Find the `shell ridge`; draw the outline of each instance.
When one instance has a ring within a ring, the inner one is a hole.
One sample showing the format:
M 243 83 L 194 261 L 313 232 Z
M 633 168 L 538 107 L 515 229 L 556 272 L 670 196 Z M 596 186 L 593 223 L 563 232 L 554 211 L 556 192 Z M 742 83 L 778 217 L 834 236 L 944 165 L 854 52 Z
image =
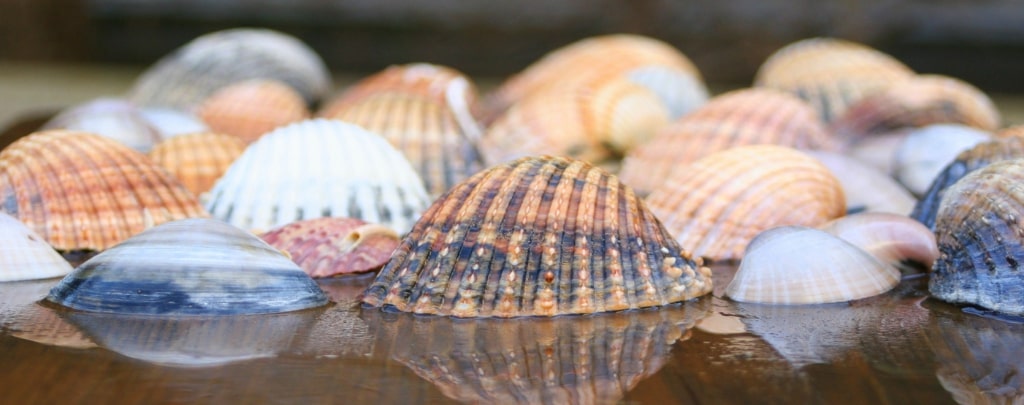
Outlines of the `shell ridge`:
M 61 143 L 65 151 L 73 151 L 75 155 L 86 157 L 81 161 L 91 167 L 96 174 L 96 178 L 102 185 L 103 192 L 98 194 L 110 196 L 109 200 L 113 202 L 111 208 L 117 210 L 111 217 L 119 219 L 124 226 L 115 228 L 114 240 L 123 240 L 140 231 L 141 224 L 135 224 L 125 216 L 130 208 L 141 210 L 145 207 L 133 192 L 127 193 L 130 199 L 112 198 L 118 185 L 122 186 L 127 190 L 136 191 L 135 185 L 129 182 L 127 176 L 118 176 L 100 175 L 104 170 L 103 161 L 114 162 L 120 175 L 124 162 L 110 158 L 117 153 L 110 153 L 109 148 L 120 146 L 108 142 L 98 141 L 98 135 L 89 134 L 91 136 L 82 137 L 81 143 L 70 141 Z M 95 250 L 102 250 L 111 244 L 107 241 L 97 241 L 93 242 Z M 100 151 L 101 160 L 95 158 L 99 157 L 87 152 L 86 145 L 90 149 Z M 71 159 L 71 153 L 61 154 L 65 161 Z M 77 227 L 81 224 L 80 220 L 74 218 Z M 73 163 L 70 167 L 81 167 Z M 101 216 L 106 216 L 97 211 L 95 213 Z M 82 200 L 91 200 L 91 198 L 85 198 Z M 129 150 L 126 146 L 124 151 Z
M 18 153 L 18 161 L 7 163 L 15 153 L 9 151 L 22 151 L 18 147 L 5 149 L 3 155 L 3 166 L 0 166 L 5 177 L 11 179 L 9 192 L 15 197 L 16 203 L 15 212 L 10 213 L 17 218 L 24 218 L 27 213 L 31 215 L 26 222 L 49 243 L 56 246 L 72 246 L 78 244 L 78 234 L 73 234 L 74 241 L 69 244 L 64 239 L 69 232 L 62 231 L 55 235 L 45 224 L 50 223 L 51 199 L 42 198 L 41 191 L 46 189 L 55 190 L 66 197 L 56 200 L 64 212 L 70 212 L 68 205 L 71 200 L 64 194 L 71 190 L 60 186 L 59 179 L 55 178 L 56 169 L 47 157 L 52 154 L 67 162 L 68 167 L 75 167 L 75 163 L 61 154 L 61 145 L 52 149 L 37 147 L 35 138 L 23 138 L 21 146 L 31 146 L 38 151 L 38 155 L 32 154 Z M 37 161 L 46 169 L 44 178 L 40 180 L 30 174 L 29 166 Z M 80 185 L 79 189 L 85 189 L 81 176 L 73 176 L 74 184 Z M 33 209 L 33 200 L 38 200 L 41 209 Z M 19 189 L 29 191 L 24 193 L 18 193 Z M 44 186 L 43 184 L 57 185 L 55 186 Z M 75 216 L 74 221 L 81 220 Z M 90 206 L 93 201 L 89 200 Z

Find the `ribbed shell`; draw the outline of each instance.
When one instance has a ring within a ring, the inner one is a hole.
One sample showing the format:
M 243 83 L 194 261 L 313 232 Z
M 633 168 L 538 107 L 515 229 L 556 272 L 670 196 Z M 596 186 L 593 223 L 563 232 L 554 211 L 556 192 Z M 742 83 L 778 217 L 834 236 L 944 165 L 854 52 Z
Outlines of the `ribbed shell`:
M 35 133 L 20 139 L 0 152 L 0 210 L 17 218 L 60 251 L 103 250 L 153 226 L 170 221 L 207 215 L 196 199 L 179 181 L 142 154 L 108 138 L 88 133 L 59 130 L 50 130 Z
M 1010 136 L 979 144 L 969 150 L 962 152 L 940 172 L 914 208 L 910 216 L 930 228 L 934 228 L 936 215 L 941 201 L 947 189 L 969 173 L 989 165 L 995 162 L 1012 159 L 1024 158 L 1024 138 Z
M 312 103 L 324 96 L 330 85 L 330 76 L 322 60 L 313 50 L 296 38 L 280 32 L 267 29 L 235 28 L 206 34 L 196 38 L 158 61 L 138 78 L 130 92 L 129 99 L 139 105 L 169 107 L 187 110 L 196 106 L 220 88 L 239 81 L 258 78 L 274 79 L 286 83 L 301 94 L 307 103 Z
M 313 119 L 278 128 L 248 147 L 213 187 L 206 205 L 211 214 L 241 228 L 260 233 L 298 220 L 337 216 L 356 218 L 390 227 L 399 234 L 407 232 L 429 202 L 421 180 L 405 158 L 383 138 L 354 125 L 335 120 Z
M 913 194 L 919 196 L 923 196 L 933 182 L 942 171 L 944 167 L 951 163 L 959 154 L 972 148 L 979 144 L 990 141 L 994 136 L 990 133 L 966 126 L 955 124 L 936 124 L 911 131 L 896 151 L 894 157 L 893 176 Z
M 161 138 L 161 133 L 141 112 L 138 108 L 125 100 L 109 98 L 99 98 L 85 103 L 66 108 L 43 125 L 42 129 L 62 129 L 83 132 L 89 132 L 113 139 L 140 152 L 148 152 Z
M 137 235 L 94 257 L 77 268 L 52 289 L 47 299 L 57 304 L 84 311 L 124 314 L 139 314 L 165 316 L 254 314 L 284 312 L 320 306 L 327 303 L 327 297 L 310 277 L 280 252 L 253 235 L 222 222 L 210 219 L 189 219 L 160 225 Z
M 715 152 L 738 146 L 760 144 L 773 144 L 801 149 L 834 149 L 835 143 L 812 108 L 803 101 L 787 93 L 776 90 L 763 88 L 749 88 L 733 91 L 713 98 L 710 102 L 660 130 L 654 138 L 634 149 L 626 156 L 620 175 L 621 179 L 642 194 L 648 194 L 659 186 L 672 172 L 674 168 L 686 165 Z
M 482 158 L 477 148 L 483 130 L 472 113 L 476 103 L 476 88 L 465 75 L 446 67 L 421 63 L 391 67 L 358 83 L 343 93 L 321 111 L 319 115 L 349 122 L 381 135 L 406 156 L 423 179 L 428 192 L 436 198 L 451 187 L 483 169 Z
M 771 228 L 788 225 L 816 226 L 844 214 L 846 205 L 841 185 L 832 173 L 815 159 L 794 149 L 771 145 L 755 145 L 738 147 L 715 153 L 679 169 L 660 187 L 648 196 L 647 202 L 652 212 L 661 220 L 683 249 L 697 256 L 720 260 L 732 260 L 739 259 L 747 245 L 758 233 Z
M 840 182 L 843 188 L 848 212 L 885 212 L 906 215 L 913 209 L 917 201 L 914 196 L 899 183 L 887 174 L 868 164 L 851 157 L 838 153 L 822 151 L 809 151 L 808 154 L 827 167 Z
M 42 279 L 64 276 L 72 270 L 71 265 L 47 243 L 44 239 L 13 217 L 0 211 L 0 282 Z
M 976 305 L 996 311 L 1019 316 L 1024 315 L 1024 278 L 1021 265 L 1024 261 L 1024 244 L 1020 222 L 1024 214 L 1024 160 L 1014 159 L 994 163 L 968 174 L 947 189 L 940 204 L 934 228 L 940 253 L 929 282 L 929 290 L 934 297 L 947 302 Z
M 237 136 L 248 144 L 253 142 L 261 136 L 278 127 L 308 118 L 310 114 L 302 97 L 297 91 L 285 84 L 276 80 L 254 79 L 227 85 L 214 93 L 197 108 L 197 115 L 209 126 L 212 131 Z
M 166 140 L 158 144 L 150 151 L 149 156 L 154 162 L 164 168 L 182 182 L 194 195 L 198 196 L 208 191 L 227 169 L 245 150 L 245 143 L 240 139 L 232 135 L 217 133 L 205 132 L 178 136 Z
M 370 271 L 382 267 L 388 260 L 399 243 L 399 236 L 390 228 L 351 218 L 338 217 L 334 218 L 319 218 L 294 222 L 261 235 L 262 239 L 275 248 L 288 253 L 292 260 L 302 268 L 306 273 L 315 278 Z
M 711 291 L 712 283 L 709 269 L 688 258 L 633 192 L 611 175 L 584 162 L 552 157 L 533 157 L 490 168 L 454 188 L 429 208 L 364 294 L 364 302 L 374 306 L 393 306 L 400 311 L 468 317 L 548 316 L 613 311 L 662 305 L 699 297 Z
M 754 81 L 755 86 L 770 87 L 790 92 L 809 102 L 818 112 L 824 122 L 828 123 L 842 115 L 848 107 L 868 95 L 882 90 L 887 86 L 912 76 L 914 72 L 893 57 L 859 43 L 833 38 L 811 38 L 794 42 L 773 53 L 759 68 Z

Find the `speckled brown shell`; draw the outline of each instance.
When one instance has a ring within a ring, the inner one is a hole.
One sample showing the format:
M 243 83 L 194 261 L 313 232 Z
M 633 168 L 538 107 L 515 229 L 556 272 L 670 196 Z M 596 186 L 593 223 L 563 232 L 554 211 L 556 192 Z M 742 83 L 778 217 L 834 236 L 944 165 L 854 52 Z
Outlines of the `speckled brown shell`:
M 205 132 L 178 136 L 165 140 L 154 147 L 149 156 L 155 163 L 163 167 L 181 181 L 184 186 L 197 196 L 211 189 L 213 185 L 224 173 L 234 160 L 240 156 L 245 149 L 245 143 L 236 136 L 225 134 Z
M 265 241 L 276 248 L 289 254 L 292 260 L 302 268 L 306 273 L 315 278 L 370 271 L 382 267 L 388 260 L 399 243 L 399 236 L 390 228 L 351 218 L 335 217 L 298 221 L 270 231 L 260 236 Z
M 734 91 L 715 97 L 707 104 L 660 130 L 654 138 L 631 151 L 624 160 L 620 174 L 621 179 L 642 194 L 650 193 L 671 174 L 674 168 L 686 165 L 715 152 L 738 146 L 758 144 L 773 144 L 803 149 L 834 149 L 834 142 L 813 109 L 802 100 L 785 92 L 763 88 L 749 88 Z
M 253 142 L 264 134 L 278 127 L 308 118 L 310 114 L 301 95 L 292 88 L 281 82 L 273 80 L 258 79 L 229 84 L 214 93 L 197 108 L 196 113 L 209 127 L 212 131 L 237 136 L 248 144 Z
M 759 69 L 755 78 L 754 86 L 763 86 L 788 91 L 809 102 L 818 112 L 824 122 L 828 123 L 842 115 L 849 106 L 866 96 L 883 89 L 887 86 L 915 74 L 910 68 L 888 55 L 859 43 L 833 38 L 809 38 L 790 44 L 772 54 Z
M 813 227 L 845 214 L 845 199 L 840 182 L 827 168 L 808 155 L 791 148 L 771 145 L 755 145 L 738 147 L 716 153 L 675 171 L 673 175 L 646 199 L 652 211 L 663 223 L 684 249 L 694 255 L 719 260 L 732 260 L 739 259 L 747 245 L 758 233 L 771 228 L 788 225 L 796 225 Z
M 0 151 L 0 210 L 19 219 L 60 251 L 103 250 L 151 226 L 174 220 L 207 215 L 194 196 L 176 179 L 143 155 L 115 141 L 94 134 L 59 130 L 49 130 L 35 133 L 21 139 Z
M 365 292 L 364 302 L 374 306 L 391 306 L 400 311 L 466 317 L 504 317 L 590 313 L 656 306 L 695 298 L 711 292 L 710 270 L 687 257 L 638 197 L 615 177 L 586 163 L 563 158 L 535 157 L 526 158 L 481 172 L 456 187 L 432 205 L 401 244 L 389 262 Z

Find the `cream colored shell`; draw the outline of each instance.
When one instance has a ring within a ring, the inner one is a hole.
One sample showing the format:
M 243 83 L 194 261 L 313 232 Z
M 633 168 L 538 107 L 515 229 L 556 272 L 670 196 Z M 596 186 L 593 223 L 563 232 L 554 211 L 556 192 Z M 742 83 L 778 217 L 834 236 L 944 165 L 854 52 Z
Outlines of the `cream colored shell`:
M 41 237 L 16 219 L 7 214 L 0 212 L 0 282 L 43 279 L 63 276 L 71 272 L 72 266 L 59 254 Z

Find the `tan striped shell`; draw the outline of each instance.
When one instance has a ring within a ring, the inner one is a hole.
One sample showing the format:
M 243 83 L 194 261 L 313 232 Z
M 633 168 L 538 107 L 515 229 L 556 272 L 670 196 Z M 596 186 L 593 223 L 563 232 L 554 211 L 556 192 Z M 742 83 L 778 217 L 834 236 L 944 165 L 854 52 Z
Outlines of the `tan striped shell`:
M 297 91 L 285 84 L 276 80 L 254 79 L 228 85 L 222 88 L 203 101 L 196 111 L 197 115 L 207 124 L 212 131 L 237 136 L 248 144 L 253 142 L 264 134 L 278 127 L 308 118 L 310 114 L 302 97 Z
M 790 92 L 809 102 L 818 112 L 824 122 L 828 123 L 842 115 L 849 106 L 862 98 L 915 74 L 911 69 L 889 55 L 859 43 L 840 39 L 819 37 L 801 40 L 790 44 L 773 53 L 759 68 L 753 85 L 778 89 Z
M 43 238 L 16 219 L 5 213 L 0 212 L 0 282 L 43 279 L 63 276 L 71 272 L 72 266 L 52 248 Z
M 773 144 L 801 149 L 834 149 L 836 144 L 813 109 L 802 100 L 785 92 L 764 88 L 748 88 L 733 91 L 717 96 L 708 103 L 660 130 L 654 138 L 634 149 L 624 159 L 622 169 L 619 174 L 623 182 L 629 184 L 642 194 L 648 194 L 670 176 L 674 168 L 684 166 L 712 153 L 737 146 L 760 144 Z
M 400 311 L 466 317 L 548 316 L 612 311 L 663 305 L 701 296 L 711 292 L 710 270 L 688 257 L 630 189 L 608 173 L 581 161 L 552 157 L 531 157 L 491 168 L 466 180 L 432 205 L 403 240 L 389 262 L 365 292 L 363 302 L 375 306 L 391 306 Z
M 193 195 L 176 179 L 143 155 L 115 141 L 94 134 L 60 130 L 50 130 L 35 133 L 20 139 L 0 152 L 0 210 L 16 217 L 60 251 L 102 251 L 150 227 L 169 221 L 207 215 Z
M 236 136 L 226 134 L 206 132 L 178 136 L 165 140 L 157 145 L 150 151 L 149 156 L 154 162 L 164 168 L 181 181 L 184 186 L 198 197 L 208 191 L 227 169 L 245 150 L 245 143 Z
M 772 145 L 753 145 L 733 148 L 710 155 L 678 170 L 660 187 L 650 194 L 646 200 L 651 210 L 663 223 L 684 249 L 694 255 L 719 260 L 732 260 L 739 259 L 747 245 L 758 233 L 771 228 L 787 225 L 816 226 L 843 215 L 847 206 L 840 182 L 829 170 L 815 159 L 794 149 Z

